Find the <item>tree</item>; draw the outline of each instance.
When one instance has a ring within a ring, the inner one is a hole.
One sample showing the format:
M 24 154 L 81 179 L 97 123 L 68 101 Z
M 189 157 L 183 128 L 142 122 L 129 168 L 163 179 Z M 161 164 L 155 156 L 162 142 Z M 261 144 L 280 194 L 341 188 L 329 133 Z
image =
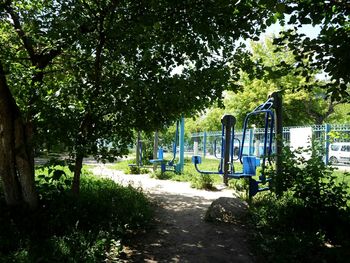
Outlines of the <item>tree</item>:
M 287 48 L 282 51 L 276 52 L 277 47 L 273 43 L 273 39 L 265 39 L 264 43 L 256 42 L 251 42 L 252 54 L 252 61 L 258 63 L 269 70 L 262 73 L 258 78 L 252 79 L 248 72 L 244 72 L 239 82 L 243 86 L 242 90 L 236 93 L 229 93 L 225 99 L 224 104 L 227 110 L 232 112 L 235 117 L 236 115 L 238 125 L 242 125 L 246 114 L 262 103 L 267 99 L 268 95 L 277 90 L 282 90 L 283 94 L 283 121 L 285 126 L 290 126 L 312 124 L 321 124 L 334 112 L 334 108 L 337 103 L 325 98 L 325 93 L 320 86 L 323 84 L 316 80 L 316 72 L 308 72 L 308 79 L 297 69 L 291 67 L 288 71 L 284 70 L 286 66 L 295 64 L 294 54 Z M 280 66 L 281 60 L 285 66 Z M 301 89 L 307 85 L 308 89 Z M 263 126 L 263 123 L 258 124 Z
M 30 4 L 22 1 L 2 1 L 0 5 L 1 31 L 1 46 L 0 50 L 2 55 L 0 59 L 1 89 L 0 105 L 2 114 L 0 119 L 2 139 L 4 143 L 1 147 L 0 155 L 1 176 L 6 202 L 10 205 L 16 205 L 23 202 L 33 209 L 37 206 L 38 200 L 34 183 L 34 153 L 33 149 L 35 129 L 35 117 L 39 112 L 37 106 L 40 100 L 40 90 L 44 77 L 44 71 L 48 66 L 62 51 L 62 47 L 57 35 L 56 26 L 64 30 L 65 15 L 60 17 L 61 21 L 51 18 L 56 6 L 50 6 L 40 1 L 34 1 Z M 6 75 L 8 71 L 16 73 L 7 79 Z M 67 9 L 68 5 L 62 4 L 61 7 Z M 24 85 L 33 89 L 22 89 Z M 44 32 L 48 35 L 49 42 L 45 36 Z M 21 94 L 15 99 L 16 94 Z
M 329 123 L 333 123 L 337 124 L 342 123 L 350 123 L 350 104 L 339 104 L 334 107 L 334 113 L 327 118 L 327 122 Z
M 235 3 L 229 1 L 214 2 L 208 1 L 181 1 L 165 2 L 161 1 L 125 2 L 86 0 L 57 2 L 36 0 L 31 2 L 6 0 L 0 2 L 1 34 L 1 53 L 0 57 L 1 73 L 1 114 L 0 124 L 8 133 L 7 137 L 1 133 L 1 139 L 6 141 L 0 152 L 1 176 L 7 203 L 14 204 L 23 202 L 35 209 L 37 201 L 34 185 L 34 149 L 40 140 L 39 134 L 55 134 L 71 145 L 75 160 L 75 177 L 73 189 L 78 190 L 81 162 L 86 153 L 97 152 L 97 144 L 105 139 L 114 141 L 122 148 L 114 154 L 121 154 L 130 136 L 129 128 L 148 131 L 162 127 L 177 119 L 184 113 L 189 115 L 208 106 L 220 98 L 229 77 L 229 61 L 231 71 L 238 72 L 241 51 L 235 44 L 236 39 L 255 37 L 260 29 L 266 27 L 263 21 L 271 18 L 272 11 L 254 0 Z M 181 65 L 184 69 L 182 74 L 174 74 L 173 70 Z M 15 195 L 17 187 L 23 189 Z M 5 152 L 13 157 L 8 158 Z M 55 121 L 50 120 L 50 115 Z
M 325 73 L 330 78 L 329 82 L 322 84 L 326 90 L 328 95 L 334 100 L 339 101 L 349 102 L 349 94 L 350 74 L 348 69 L 350 66 L 350 54 L 348 51 L 350 40 L 350 28 L 349 23 L 350 9 L 350 5 L 348 1 L 310 1 L 306 0 L 296 1 L 289 0 L 287 1 L 281 1 L 279 11 L 277 15 L 281 24 L 286 24 L 293 25 L 294 28 L 283 32 L 280 37 L 275 39 L 275 44 L 278 44 L 282 49 L 286 47 L 293 51 L 296 61 L 295 67 L 306 77 L 309 69 Z M 303 25 L 319 26 L 321 28 L 320 33 L 315 39 L 311 39 L 296 30 Z M 305 65 L 306 60 L 309 64 Z

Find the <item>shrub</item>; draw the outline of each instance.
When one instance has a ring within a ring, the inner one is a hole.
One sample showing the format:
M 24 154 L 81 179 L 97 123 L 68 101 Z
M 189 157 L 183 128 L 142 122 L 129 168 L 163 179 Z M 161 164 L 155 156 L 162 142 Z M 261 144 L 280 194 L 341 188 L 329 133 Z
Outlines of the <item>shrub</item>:
M 134 165 L 130 165 L 128 168 L 127 174 L 148 174 L 150 172 L 149 169 Z
M 274 181 L 273 179 L 271 190 L 280 196 L 287 191 L 292 191 L 294 197 L 302 199 L 306 207 L 310 209 L 319 211 L 330 208 L 345 209 L 347 205 L 347 200 L 349 200 L 349 185 L 344 182 L 339 182 L 336 175 L 334 175 L 334 169 L 324 164 L 322 157 L 323 155 L 322 150 L 316 143 L 312 147 L 303 151 L 292 152 L 286 148 L 284 151 L 282 173 L 278 175 L 273 174 Z M 306 153 L 311 157 L 309 159 L 297 154 Z
M 229 188 L 234 189 L 239 192 L 248 192 L 249 186 L 249 179 L 247 178 L 241 179 L 231 179 L 229 182 Z
M 253 239 L 262 261 L 269 262 L 345 262 L 349 255 L 348 250 L 350 243 L 346 234 L 350 226 L 350 210 L 347 203 L 349 199 L 349 185 L 342 181 L 337 180 L 332 168 L 325 165 L 321 157 L 321 148 L 314 146 L 306 150 L 310 158 L 305 158 L 300 155 L 301 151 L 293 152 L 287 149 L 284 150 L 282 174 L 276 175 L 274 171 L 269 170 L 274 179 L 271 186 L 272 194 L 259 195 L 254 198 L 250 206 L 251 218 L 251 225 L 254 229 L 253 234 Z M 336 246 L 337 250 L 326 249 L 326 243 Z
M 61 184 L 67 178 L 71 180 L 69 169 L 57 166 L 55 169 L 38 178 L 37 183 L 38 192 L 43 193 L 48 189 L 47 193 L 40 195 L 40 208 L 34 212 L 21 209 L 12 210 L 4 205 L 4 201 L 0 199 L 0 262 L 37 262 L 41 261 L 50 262 L 102 262 L 117 257 L 122 247 L 122 241 L 126 234 L 143 228 L 151 218 L 151 209 L 148 201 L 143 193 L 131 187 L 121 187 L 111 180 L 107 179 L 98 179 L 85 172 L 81 178 L 81 186 L 80 197 L 76 198 L 71 194 L 70 187 Z M 53 171 L 64 171 L 65 175 L 61 172 L 58 184 L 58 173 Z M 44 174 L 42 169 L 39 174 Z
M 133 166 L 129 166 L 128 169 L 129 169 L 128 173 L 131 174 L 140 174 L 140 168 L 139 166 L 131 165 Z
M 197 174 L 191 177 L 191 187 L 198 189 L 212 190 L 215 189 L 213 185 L 214 180 L 213 179 L 210 174 Z
M 151 174 L 151 178 L 153 178 L 161 180 L 168 180 L 173 178 L 175 174 L 176 173 L 168 171 L 162 172 L 159 170 L 157 170 Z

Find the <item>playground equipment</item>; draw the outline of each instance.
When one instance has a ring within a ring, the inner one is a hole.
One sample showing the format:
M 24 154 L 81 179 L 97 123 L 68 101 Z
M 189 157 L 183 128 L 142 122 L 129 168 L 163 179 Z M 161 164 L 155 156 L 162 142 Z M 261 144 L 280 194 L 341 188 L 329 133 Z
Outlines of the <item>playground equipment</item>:
M 234 128 L 236 121 L 235 117 L 231 115 L 224 115 L 221 120 L 222 125 L 221 150 L 220 162 L 218 171 L 203 171 L 198 168 L 198 166 L 201 162 L 201 156 L 193 156 L 192 161 L 194 164 L 197 171 L 202 174 L 219 174 L 223 176 L 223 182 L 227 185 L 229 179 L 249 178 L 249 197 L 251 197 L 262 191 L 268 190 L 270 187 L 260 187 L 260 184 L 266 184 L 269 180 L 265 174 L 266 162 L 271 161 L 273 142 L 273 130 L 275 125 L 276 137 L 276 157 L 278 157 L 282 149 L 280 138 L 282 134 L 282 127 L 281 123 L 282 119 L 281 111 L 282 99 L 279 92 L 276 92 L 271 94 L 267 101 L 255 108 L 252 112 L 248 113 L 244 121 L 243 130 L 243 136 L 241 142 L 235 138 Z M 245 142 L 250 117 L 255 115 L 264 115 L 265 119 L 263 153 L 262 158 L 248 155 L 249 156 L 244 156 L 243 151 L 243 146 Z M 243 165 L 243 171 L 237 172 L 235 171 L 234 162 L 234 141 L 238 141 L 239 154 L 238 159 Z M 261 170 L 258 181 L 251 177 L 256 176 L 256 167 L 261 164 Z M 276 159 L 276 170 L 279 171 L 280 159 Z
M 163 148 L 159 147 L 157 159 L 154 159 L 150 160 L 151 163 L 156 164 L 160 164 L 161 170 L 162 173 L 166 171 L 171 171 L 177 173 L 181 173 L 183 172 L 184 164 L 184 118 L 182 117 L 178 122 L 177 120 L 176 127 L 175 138 L 174 138 L 172 150 L 173 154 L 172 159 L 168 161 L 164 159 L 164 152 Z M 177 160 L 177 148 L 179 145 L 179 153 L 178 162 L 174 162 Z

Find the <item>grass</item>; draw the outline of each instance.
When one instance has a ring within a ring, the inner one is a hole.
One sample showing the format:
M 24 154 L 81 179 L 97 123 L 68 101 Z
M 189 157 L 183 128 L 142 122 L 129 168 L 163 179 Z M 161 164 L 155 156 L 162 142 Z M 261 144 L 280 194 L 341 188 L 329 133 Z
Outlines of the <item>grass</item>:
M 318 156 L 314 155 L 310 160 L 298 163 L 293 160 L 287 160 L 285 173 L 279 176 L 289 183 L 288 188 L 280 188 L 284 191 L 275 191 L 274 186 L 269 193 L 262 193 L 253 198 L 250 203 L 250 219 L 248 223 L 251 229 L 251 239 L 258 262 L 348 262 L 350 255 L 350 240 L 348 236 L 348 231 L 350 227 L 350 181 L 349 174 L 336 170 L 329 169 Z
M 119 160 L 111 166 L 112 169 L 119 170 L 124 172 L 127 173 L 129 169 L 129 164 L 135 164 L 135 159 L 129 159 L 127 160 Z
M 320 262 L 330 263 L 337 262 L 348 262 L 350 255 L 350 244 L 348 236 L 348 230 L 350 226 L 350 211 L 336 211 L 332 209 L 325 213 L 319 213 L 306 208 L 303 201 L 294 198 L 289 193 L 277 198 L 273 193 L 264 193 L 255 197 L 250 205 L 250 215 L 248 223 L 252 231 L 250 231 L 250 240 L 258 262 L 309 262 L 307 263 Z
M 3 198 L 0 199 L 0 262 L 115 262 L 122 248 L 123 238 L 128 234 L 139 230 L 145 227 L 151 218 L 152 214 L 150 203 L 142 192 L 131 187 L 123 187 L 107 179 L 99 179 L 84 171 L 81 181 L 81 191 L 79 199 L 71 195 L 69 184 L 71 177 L 69 169 L 61 167 L 57 167 L 50 171 L 46 169 L 38 171 L 38 180 L 37 187 L 40 194 L 40 208 L 34 212 L 21 209 L 12 209 L 5 206 Z
M 192 163 L 190 157 L 186 157 L 184 165 L 184 172 L 181 174 L 177 174 L 173 172 L 169 172 L 161 173 L 159 169 L 154 174 L 150 168 L 149 172 L 152 173 L 152 177 L 159 179 L 179 181 L 186 182 L 191 182 L 192 186 L 199 189 L 204 189 L 211 190 L 215 188 L 215 185 L 222 184 L 223 180 L 221 175 L 214 174 L 206 175 L 199 174 Z M 211 171 L 218 172 L 219 159 L 205 158 L 199 166 L 200 169 L 206 171 Z M 120 170 L 128 174 L 130 173 L 130 169 L 129 164 L 134 164 L 136 160 L 132 159 L 127 160 L 119 161 L 112 166 L 112 169 Z M 236 171 L 242 171 L 242 166 L 238 161 L 235 165 Z M 172 155 L 168 153 L 165 153 L 165 160 L 172 160 Z M 149 164 L 145 167 L 150 167 L 153 165 Z M 231 186 L 235 184 L 230 183 Z M 230 181 L 236 181 L 235 179 Z
M 277 197 L 274 193 L 268 192 L 259 193 L 250 202 L 250 209 L 247 224 L 250 229 L 250 239 L 257 262 L 348 262 L 350 255 L 350 241 L 348 237 L 348 229 L 350 229 L 350 209 L 338 208 L 334 205 L 328 206 L 324 206 L 319 209 L 315 207 L 311 209 L 307 205 L 307 201 L 299 198 L 295 198 L 291 192 L 287 191 L 283 196 Z M 179 181 L 190 181 L 196 187 L 207 188 L 206 183 L 221 184 L 223 179 L 218 175 L 209 175 L 210 179 L 207 177 L 199 174 L 191 163 L 189 158 L 186 158 L 184 173 L 179 175 L 173 173 L 167 172 L 162 175 L 156 174 L 158 177 L 163 176 L 163 179 L 167 179 Z M 200 165 L 200 169 L 216 171 L 218 167 L 218 160 L 207 158 Z M 336 170 L 332 173 L 337 177 L 337 183 L 344 182 L 350 186 L 350 174 Z M 248 184 L 243 180 L 231 180 L 230 184 L 242 191 L 246 190 Z M 241 170 L 243 166 L 237 165 L 236 170 Z M 332 200 L 328 203 L 332 204 Z
M 191 161 L 191 157 L 185 157 L 184 172 L 181 174 L 176 174 L 172 172 L 166 172 L 162 175 L 159 170 L 151 176 L 158 179 L 179 181 L 186 182 L 197 182 L 203 180 L 204 182 L 210 180 L 213 186 L 222 184 L 223 180 L 221 175 L 213 174 L 209 175 L 209 178 L 198 173 L 195 168 Z M 207 159 L 202 159 L 202 163 L 198 165 L 201 170 L 206 171 L 218 171 L 219 159 L 205 158 Z M 134 164 L 136 159 L 131 159 L 127 160 L 122 160 L 115 163 L 111 169 L 120 170 L 128 174 L 130 173 L 129 164 Z M 242 179 L 239 180 L 233 179 L 229 181 L 229 186 L 238 190 L 239 191 L 245 192 L 247 187 L 247 183 Z M 339 170 L 335 170 L 334 173 L 339 179 L 339 181 L 343 181 L 350 185 L 350 175 Z M 235 162 L 235 171 L 242 171 L 243 167 L 240 162 Z M 172 156 L 171 154 L 165 153 L 165 160 L 171 160 Z M 207 188 L 200 186 L 202 185 L 194 183 L 194 187 L 199 188 Z M 152 173 L 151 168 L 148 172 Z M 257 171 L 259 171 L 259 167 Z M 208 190 L 210 190 L 210 186 Z
M 336 170 L 332 173 L 337 176 L 339 182 L 344 182 L 349 185 L 350 185 L 350 173 L 348 172 L 343 172 L 339 170 Z

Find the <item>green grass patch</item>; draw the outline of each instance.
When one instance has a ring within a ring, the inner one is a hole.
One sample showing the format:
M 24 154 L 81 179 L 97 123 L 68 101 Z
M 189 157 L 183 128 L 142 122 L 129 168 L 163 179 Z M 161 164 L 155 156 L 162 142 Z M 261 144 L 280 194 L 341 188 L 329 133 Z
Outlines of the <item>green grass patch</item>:
M 112 169 L 123 171 L 123 172 L 128 173 L 129 169 L 129 164 L 134 164 L 136 163 L 135 159 L 129 159 L 127 160 L 119 160 L 112 165 L 111 168 Z
M 142 192 L 131 187 L 123 187 L 108 179 L 98 179 L 85 171 L 81 179 L 81 190 L 79 199 L 72 196 L 69 183 L 71 176 L 68 169 L 63 167 L 56 167 L 52 170 L 46 169 L 38 171 L 37 185 L 40 196 L 40 208 L 34 212 L 21 209 L 11 209 L 6 207 L 2 198 L 0 202 L 0 262 L 108 262 L 113 262 L 122 248 L 122 241 L 127 233 L 134 232 L 145 227 L 151 218 L 152 214 L 150 203 Z
M 131 172 L 135 168 L 130 168 L 129 164 L 135 164 L 135 160 L 129 160 L 119 161 L 111 167 L 113 169 L 120 170 L 127 174 L 150 173 L 153 178 L 164 180 L 171 180 L 185 182 L 191 182 L 192 187 L 200 189 L 206 189 L 208 190 L 215 189 L 215 185 L 223 184 L 222 176 L 216 174 L 204 175 L 197 172 L 194 165 L 191 161 L 191 157 L 185 157 L 184 172 L 181 174 L 177 174 L 173 172 L 167 171 L 161 174 L 160 165 L 158 169 L 154 174 L 150 168 L 140 168 L 140 172 Z M 206 171 L 210 171 L 217 172 L 219 165 L 219 160 L 217 159 L 205 158 L 199 166 L 201 170 Z M 242 166 L 239 162 L 235 162 L 235 167 L 236 171 L 242 171 Z M 237 185 L 235 183 L 231 183 L 232 181 L 244 181 L 244 179 L 238 180 L 233 179 L 229 182 L 231 187 L 235 187 Z M 173 156 L 169 153 L 165 153 L 165 160 L 171 160 Z M 146 167 L 151 167 L 151 163 L 147 163 Z M 246 183 L 242 182 L 242 186 Z
M 120 160 L 113 164 L 111 168 L 117 170 L 123 171 L 126 174 L 146 174 L 150 173 L 150 171 L 151 165 L 149 164 L 146 166 L 142 166 L 140 167 L 136 165 L 136 159 L 129 159 L 127 160 Z

